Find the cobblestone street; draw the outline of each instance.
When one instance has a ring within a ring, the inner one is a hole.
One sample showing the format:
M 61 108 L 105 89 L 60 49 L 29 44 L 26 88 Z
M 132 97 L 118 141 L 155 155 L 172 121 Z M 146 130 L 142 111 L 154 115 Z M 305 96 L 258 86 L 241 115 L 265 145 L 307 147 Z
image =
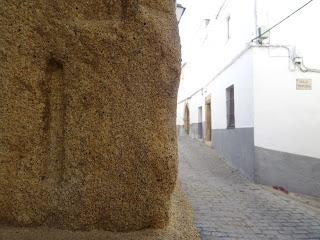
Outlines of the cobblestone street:
M 188 137 L 179 137 L 179 144 L 180 166 L 180 179 L 185 192 L 192 204 L 195 211 L 197 227 L 202 239 L 240 239 L 251 240 L 270 239 L 274 240 L 295 239 L 309 239 L 320 240 L 320 211 L 285 195 L 274 191 L 264 186 L 255 185 L 242 176 L 239 171 L 235 170 L 219 158 L 214 150 L 199 142 Z

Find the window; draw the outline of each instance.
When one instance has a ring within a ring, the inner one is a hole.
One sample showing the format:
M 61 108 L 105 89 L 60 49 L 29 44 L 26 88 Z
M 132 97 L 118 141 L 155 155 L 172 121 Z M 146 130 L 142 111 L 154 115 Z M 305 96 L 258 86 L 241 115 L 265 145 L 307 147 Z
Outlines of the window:
M 206 123 L 205 132 L 205 141 L 210 142 L 212 141 L 212 131 L 211 114 L 211 96 L 207 96 L 209 97 L 206 97 L 205 106 L 205 119 Z
M 226 89 L 226 97 L 227 121 L 227 127 L 228 129 L 235 128 L 235 123 L 234 106 L 234 84 Z

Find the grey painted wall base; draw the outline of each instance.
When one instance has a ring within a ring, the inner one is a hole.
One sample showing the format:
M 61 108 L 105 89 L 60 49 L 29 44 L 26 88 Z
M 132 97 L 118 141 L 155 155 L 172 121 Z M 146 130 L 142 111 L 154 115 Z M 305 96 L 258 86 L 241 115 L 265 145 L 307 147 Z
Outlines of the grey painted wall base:
M 177 125 L 176 127 L 177 135 L 179 136 L 183 136 L 188 135 L 186 133 L 183 125 Z
M 213 146 L 222 157 L 231 162 L 232 165 L 238 169 L 247 177 L 251 180 L 254 180 L 254 128 L 237 128 L 235 129 L 216 129 L 212 130 L 213 142 Z
M 237 129 L 226 129 L 212 130 L 212 145 L 222 157 L 229 161 L 234 167 L 238 169 L 246 176 L 251 180 L 255 179 L 254 178 L 254 153 L 253 128 L 241 128 Z M 204 141 L 205 122 L 201 123 L 194 123 L 190 125 L 190 131 L 189 136 L 200 141 Z M 177 125 L 177 131 L 179 136 L 183 136 L 187 135 L 185 131 L 183 126 Z
M 231 163 L 234 167 L 238 169 L 247 177 L 251 180 L 257 183 L 274 186 L 279 186 L 283 187 L 291 192 L 295 192 L 315 196 L 320 197 L 320 159 L 276 151 L 262 148 L 254 146 L 254 128 L 237 128 L 235 129 L 216 129 L 212 130 L 212 146 L 223 158 Z M 203 141 L 200 137 L 199 130 L 204 137 L 205 123 L 200 124 L 196 123 L 191 125 L 189 135 L 193 138 Z M 186 134 L 183 126 L 177 126 L 178 135 L 185 136 Z
M 192 138 L 201 139 L 202 139 L 203 135 L 202 137 L 203 133 L 201 132 L 203 132 L 202 127 L 202 123 L 193 123 L 189 126 L 191 126 L 190 129 L 190 135 Z
M 201 140 L 202 140 L 203 136 L 203 123 L 193 123 L 189 125 L 191 126 L 190 127 L 189 136 L 196 139 Z M 185 130 L 183 125 L 177 125 L 176 127 L 177 131 L 177 135 L 180 136 L 184 136 L 188 135 Z
M 255 147 L 255 154 L 256 182 L 261 184 L 282 186 L 292 192 L 297 192 L 320 197 L 320 159 L 287 153 Z

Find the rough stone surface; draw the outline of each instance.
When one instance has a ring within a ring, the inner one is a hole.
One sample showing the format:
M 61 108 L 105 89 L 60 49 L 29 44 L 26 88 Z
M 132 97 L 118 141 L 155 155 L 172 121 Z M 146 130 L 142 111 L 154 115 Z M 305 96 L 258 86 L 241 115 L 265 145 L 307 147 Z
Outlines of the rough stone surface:
M 164 227 L 168 222 L 169 217 L 170 197 L 174 188 L 177 172 L 177 154 L 175 128 L 176 95 L 180 72 L 180 48 L 173 0 L 97 0 L 93 1 L 81 0 L 76 1 L 58 0 L 29 1 L 12 0 L 0 2 L 0 194 L 0 223 L 19 226 L 43 226 L 74 230 L 106 229 L 113 231 L 127 231 L 153 227 Z
M 127 233 L 117 233 L 100 230 L 86 231 L 75 231 L 61 230 L 43 227 L 35 228 L 0 227 L 0 240 L 44 240 L 42 239 L 51 240 L 200 240 L 199 235 L 195 228 L 193 211 L 188 201 L 186 200 L 184 195 L 181 191 L 180 184 L 177 184 L 172 197 L 171 202 L 172 206 L 169 213 L 170 218 L 168 226 L 163 229 L 148 229 Z
M 181 137 L 179 141 L 179 154 L 180 166 L 179 176 L 183 188 L 188 197 L 191 201 L 195 211 L 197 228 L 201 235 L 201 239 L 206 240 L 293 240 L 301 239 L 310 240 L 320 240 L 320 211 L 319 207 L 320 199 L 307 197 L 287 195 L 264 186 L 254 184 L 247 179 L 238 171 L 228 165 L 225 160 L 221 159 L 218 155 L 216 151 L 195 140 L 192 140 L 188 137 Z

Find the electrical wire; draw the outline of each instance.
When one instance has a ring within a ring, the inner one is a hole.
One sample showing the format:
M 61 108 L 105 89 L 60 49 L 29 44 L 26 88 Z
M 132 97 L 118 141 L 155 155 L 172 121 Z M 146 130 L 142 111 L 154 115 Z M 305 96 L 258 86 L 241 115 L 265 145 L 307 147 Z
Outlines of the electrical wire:
M 228 0 L 225 0 L 221 6 L 220 7 L 215 19 L 219 19 L 218 18 L 223 8 L 226 4 Z
M 252 42 L 260 38 L 264 35 L 269 32 L 273 29 L 279 25 L 283 22 L 285 21 L 299 11 L 308 5 L 315 0 L 311 0 L 309 1 L 299 8 L 283 19 L 279 22 L 274 25 L 270 28 L 255 38 L 250 41 Z
M 186 98 L 178 102 L 179 105 L 189 99 L 195 95 L 199 92 L 204 90 L 206 88 L 223 72 L 229 67 L 239 58 L 246 53 L 249 49 L 253 47 L 258 47 L 249 44 L 247 48 L 246 48 L 239 54 L 223 69 L 212 79 L 203 87 L 194 92 L 193 94 Z M 251 43 L 265 34 L 269 32 L 276 27 L 286 20 L 299 11 L 315 0 L 310 0 L 302 6 L 283 19 L 279 22 L 255 38 L 250 41 Z M 316 69 L 311 69 L 304 66 L 302 62 L 302 66 L 300 66 L 300 70 L 303 72 L 314 72 L 319 73 L 320 71 L 320 70 Z M 216 17 L 218 18 L 220 12 L 228 0 L 225 0 L 218 13 Z M 277 47 L 286 47 L 284 46 L 274 46 Z

